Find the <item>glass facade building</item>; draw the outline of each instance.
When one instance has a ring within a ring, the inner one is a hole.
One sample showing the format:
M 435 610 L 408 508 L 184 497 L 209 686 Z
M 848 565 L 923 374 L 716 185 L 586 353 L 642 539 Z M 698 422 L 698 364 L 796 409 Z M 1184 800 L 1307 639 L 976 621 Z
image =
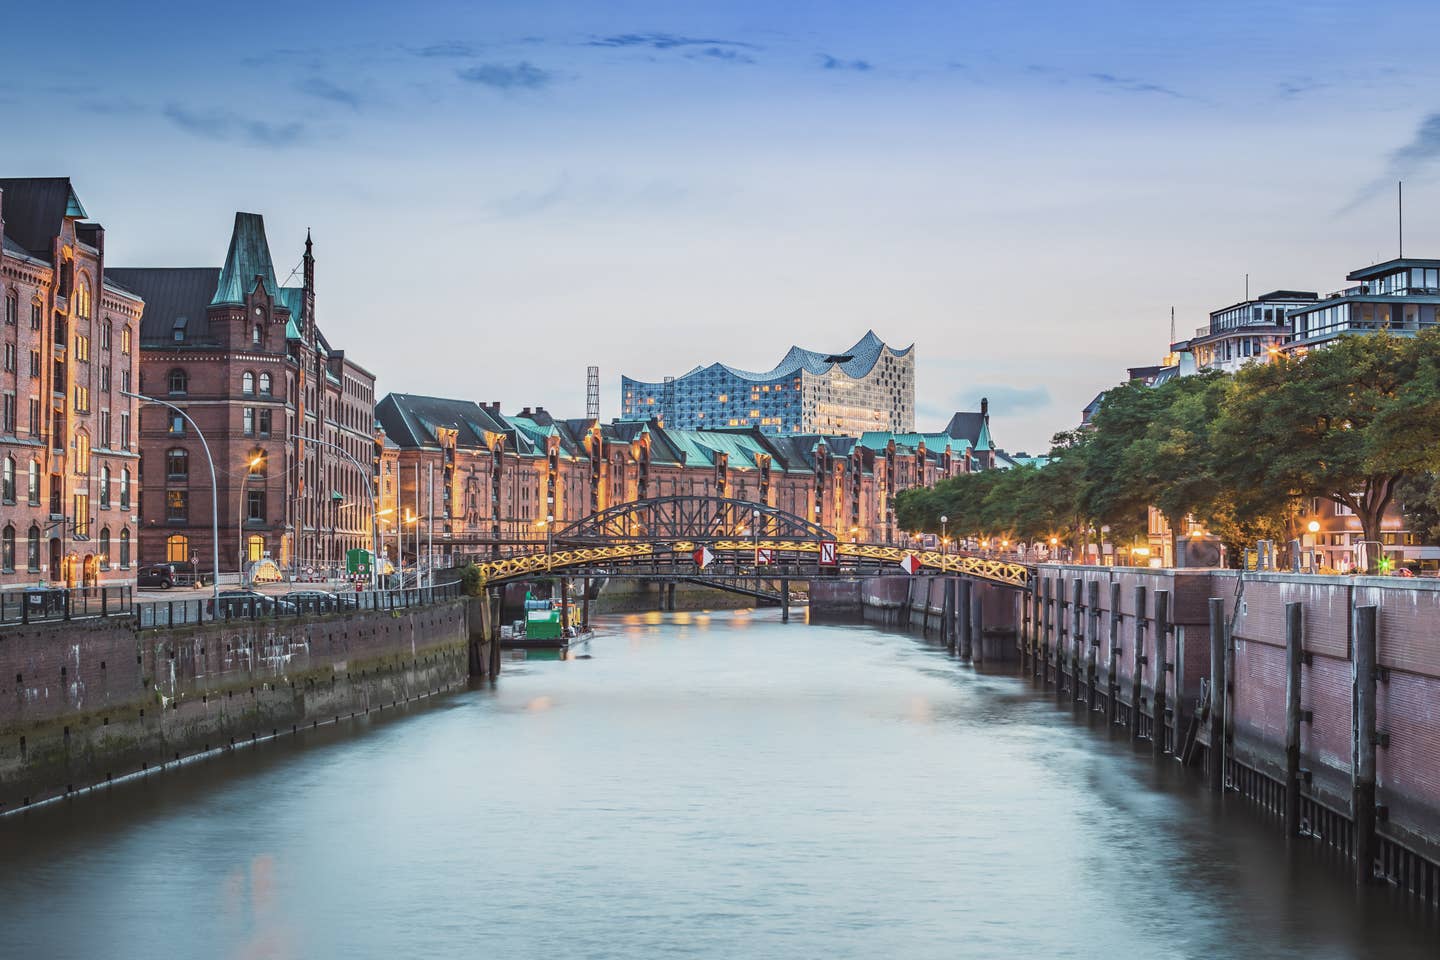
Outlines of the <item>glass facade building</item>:
M 868 431 L 907 433 L 914 431 L 914 346 L 896 350 L 885 344 L 871 331 L 847 351 L 829 354 L 792 347 L 779 364 L 765 372 L 744 371 L 718 362 L 697 368 L 681 376 L 653 383 L 622 376 L 622 420 L 661 419 L 666 425 L 683 430 L 753 426 L 768 435 L 818 434 L 858 436 Z

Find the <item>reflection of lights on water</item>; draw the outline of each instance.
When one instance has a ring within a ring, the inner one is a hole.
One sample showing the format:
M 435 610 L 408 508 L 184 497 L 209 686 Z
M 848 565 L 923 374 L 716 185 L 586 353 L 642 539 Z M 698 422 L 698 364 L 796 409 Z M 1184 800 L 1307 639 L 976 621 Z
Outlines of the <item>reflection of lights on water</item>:
M 934 717 L 932 706 L 929 700 L 923 697 L 915 696 L 910 699 L 908 713 L 910 721 L 928 725 L 933 723 Z
M 528 702 L 525 709 L 528 711 L 540 712 L 550 709 L 553 704 L 552 698 L 543 695 L 534 698 Z

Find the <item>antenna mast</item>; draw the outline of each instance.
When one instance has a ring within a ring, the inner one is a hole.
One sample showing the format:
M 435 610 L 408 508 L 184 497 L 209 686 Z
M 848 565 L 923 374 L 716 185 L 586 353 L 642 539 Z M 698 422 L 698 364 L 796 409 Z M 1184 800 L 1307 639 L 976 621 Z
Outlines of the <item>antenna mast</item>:
M 1397 181 L 1397 224 L 1399 256 L 1403 260 L 1403 181 Z

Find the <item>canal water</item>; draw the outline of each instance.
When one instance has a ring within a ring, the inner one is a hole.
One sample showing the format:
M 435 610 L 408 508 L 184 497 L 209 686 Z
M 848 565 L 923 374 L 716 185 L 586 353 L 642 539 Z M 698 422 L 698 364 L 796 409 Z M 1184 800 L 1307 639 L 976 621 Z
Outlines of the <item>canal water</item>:
M 23 958 L 382 958 L 490 956 L 508 958 L 1281 958 L 1435 958 L 1440 932 L 1426 915 L 1385 894 L 1356 895 L 1342 866 L 1306 845 L 1288 855 L 1282 838 L 1241 801 L 1218 801 L 1172 763 L 1162 765 L 1013 676 L 980 674 L 924 640 L 862 627 L 783 625 L 769 612 L 644 614 L 605 621 L 587 660 L 509 664 L 497 686 L 252 749 L 0 821 L 0 956 Z

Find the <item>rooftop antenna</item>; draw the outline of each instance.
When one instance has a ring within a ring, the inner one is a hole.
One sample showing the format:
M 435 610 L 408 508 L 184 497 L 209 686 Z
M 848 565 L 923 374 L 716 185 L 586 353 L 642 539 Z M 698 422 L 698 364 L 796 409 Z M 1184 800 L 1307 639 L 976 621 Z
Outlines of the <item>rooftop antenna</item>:
M 1245 290 L 1244 300 L 1248 302 L 1250 298 L 1249 293 L 1249 276 L 1247 272 L 1244 277 L 1244 292 Z
M 1175 309 L 1172 305 L 1170 309 L 1170 344 L 1173 346 L 1177 342 L 1176 337 Z
M 1403 259 L 1403 181 L 1397 181 L 1397 224 L 1398 236 L 1399 258 Z

